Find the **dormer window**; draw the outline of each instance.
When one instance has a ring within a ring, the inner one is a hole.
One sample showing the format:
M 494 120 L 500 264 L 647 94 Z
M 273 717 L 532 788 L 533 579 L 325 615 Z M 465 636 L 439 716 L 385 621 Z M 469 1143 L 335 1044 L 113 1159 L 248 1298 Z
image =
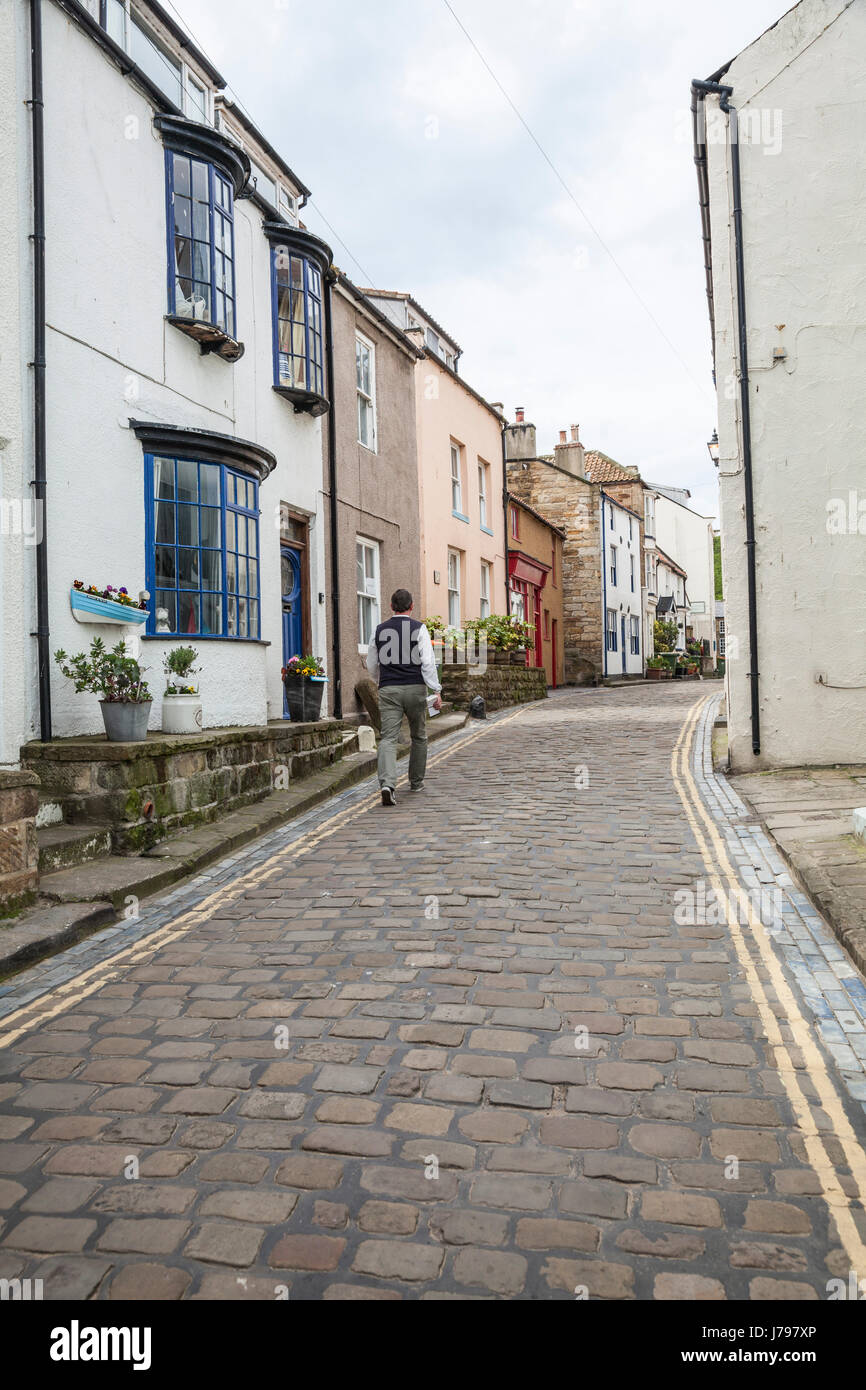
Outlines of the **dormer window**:
M 92 0 L 88 7 L 110 38 L 128 53 L 133 63 L 170 102 L 192 120 L 206 122 L 210 121 L 210 94 L 205 84 L 192 70 L 181 54 L 175 52 L 131 5 L 128 0 Z

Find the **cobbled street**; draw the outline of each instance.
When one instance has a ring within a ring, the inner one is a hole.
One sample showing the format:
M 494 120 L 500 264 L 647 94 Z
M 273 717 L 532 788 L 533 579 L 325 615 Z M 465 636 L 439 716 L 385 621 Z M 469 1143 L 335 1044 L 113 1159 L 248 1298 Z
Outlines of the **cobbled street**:
M 179 1298 L 826 1299 L 828 1281 L 865 1268 L 864 983 L 707 758 L 714 690 L 688 684 L 567 692 L 469 728 L 432 749 L 426 788 L 413 796 L 401 776 L 396 809 L 382 809 L 370 782 L 264 860 L 242 851 L 224 882 L 200 885 L 199 900 L 148 932 L 105 940 L 102 959 L 16 1007 L 28 971 L 3 998 L 0 1142 L 0 1275 L 43 1278 L 46 1298 Z M 712 883 L 731 893 L 762 886 L 778 893 L 776 919 L 765 930 L 751 913 L 707 911 Z

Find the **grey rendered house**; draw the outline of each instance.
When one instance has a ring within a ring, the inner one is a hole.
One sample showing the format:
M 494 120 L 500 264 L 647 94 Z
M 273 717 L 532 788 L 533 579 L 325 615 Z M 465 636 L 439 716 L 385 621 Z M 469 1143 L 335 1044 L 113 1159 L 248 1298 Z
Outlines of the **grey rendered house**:
M 420 609 L 420 516 L 415 403 L 415 364 L 423 354 L 342 272 L 336 270 L 331 292 L 333 349 L 334 438 L 325 431 L 323 468 L 328 530 L 329 565 L 332 576 L 334 541 L 336 536 L 336 609 L 333 600 L 328 607 L 328 655 L 335 712 L 351 717 L 362 709 L 353 687 L 366 675 L 366 648 L 378 622 L 388 616 L 390 595 L 399 586 L 413 591 Z M 336 526 L 330 512 L 332 477 L 336 477 Z M 340 636 L 335 648 L 334 626 Z

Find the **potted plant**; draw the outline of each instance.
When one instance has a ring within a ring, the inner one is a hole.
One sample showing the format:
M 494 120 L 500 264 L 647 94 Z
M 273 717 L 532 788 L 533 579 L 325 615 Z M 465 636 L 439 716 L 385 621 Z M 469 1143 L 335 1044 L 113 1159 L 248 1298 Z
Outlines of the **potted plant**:
M 670 676 L 667 663 L 659 656 L 653 656 L 647 660 L 646 667 L 646 674 L 648 679 L 657 680 L 668 679 Z
M 98 694 L 107 737 L 110 741 L 135 742 L 145 741 L 152 700 L 138 661 L 127 655 L 125 642 L 121 641 L 109 650 L 98 636 L 91 641 L 90 653 L 80 653 L 70 658 L 61 648 L 54 655 L 63 675 L 74 682 L 77 694 L 86 691 Z
M 162 732 L 172 734 L 186 734 L 198 732 L 202 727 L 202 707 L 197 683 L 191 679 L 198 672 L 195 663 L 199 655 L 193 647 L 173 646 L 165 657 L 163 665 L 166 676 L 166 686 L 163 697 L 162 710 Z
M 311 722 L 320 719 L 325 680 L 323 662 L 313 655 L 293 656 L 282 671 L 290 719 L 297 722 Z

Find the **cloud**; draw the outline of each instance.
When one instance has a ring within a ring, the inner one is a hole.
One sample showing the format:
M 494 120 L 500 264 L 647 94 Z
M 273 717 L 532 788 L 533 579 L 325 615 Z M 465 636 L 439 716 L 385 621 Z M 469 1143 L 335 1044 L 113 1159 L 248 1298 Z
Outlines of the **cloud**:
M 710 72 L 749 43 L 785 8 L 781 0 L 729 0 L 725 6 L 694 5 L 693 0 L 451 0 L 452 7 L 543 148 L 536 146 L 442 0 L 383 0 L 363 8 L 341 0 L 237 5 L 232 0 L 178 0 L 177 8 L 267 135 L 314 192 L 307 223 L 332 241 L 343 268 L 360 282 L 410 290 L 466 349 L 460 368 L 488 398 L 524 405 L 549 449 L 563 426 L 579 420 L 584 440 L 627 463 L 644 463 L 654 479 L 688 486 L 701 510 L 716 512 L 716 478 L 705 447 L 716 420 L 695 181 L 687 119 L 690 78 Z M 614 264 L 557 178 L 559 173 L 618 263 Z M 335 244 L 318 208 L 350 249 Z

